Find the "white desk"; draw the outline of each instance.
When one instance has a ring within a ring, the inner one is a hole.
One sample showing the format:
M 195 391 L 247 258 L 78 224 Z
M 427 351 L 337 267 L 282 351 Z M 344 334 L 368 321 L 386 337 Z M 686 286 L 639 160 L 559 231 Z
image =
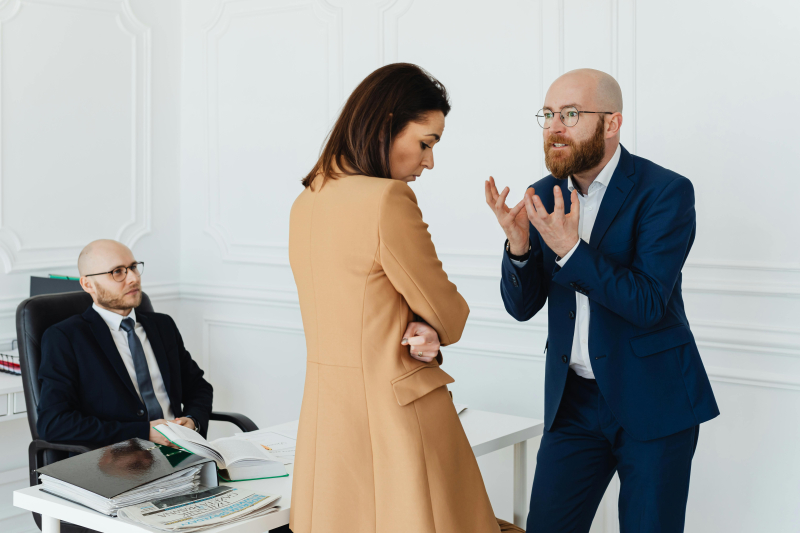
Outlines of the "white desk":
M 543 422 L 539 420 L 468 409 L 459 415 L 465 431 L 476 457 L 514 445 L 514 522 L 524 528 L 524 519 L 528 505 L 526 498 L 527 481 L 526 477 L 527 467 L 526 441 L 542 434 Z M 154 530 L 142 526 L 125 523 L 66 500 L 41 492 L 36 486 L 14 491 L 13 504 L 17 507 L 42 514 L 43 533 L 59 533 L 61 520 L 84 526 L 103 533 L 140 533 Z M 245 522 L 219 527 L 208 531 L 215 533 L 263 533 L 289 523 L 289 514 L 292 480 L 292 465 L 287 465 L 290 477 L 235 483 L 231 485 L 268 494 L 282 494 L 278 503 L 282 508 L 279 512 Z

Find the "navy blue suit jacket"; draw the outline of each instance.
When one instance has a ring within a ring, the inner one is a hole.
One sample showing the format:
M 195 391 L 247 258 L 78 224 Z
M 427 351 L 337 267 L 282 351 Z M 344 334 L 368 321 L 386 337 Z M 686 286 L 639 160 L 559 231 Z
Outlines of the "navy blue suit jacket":
M 523 267 L 516 267 L 505 253 L 502 266 L 501 294 L 507 311 L 520 322 L 532 318 L 548 301 L 548 337 L 545 378 L 545 427 L 549 430 L 555 418 L 565 386 L 575 330 L 576 291 L 586 295 L 590 303 L 589 351 L 593 373 L 601 392 L 621 426 L 637 440 L 649 440 L 669 435 L 716 417 L 720 413 L 686 317 L 681 289 L 682 269 L 694 241 L 696 222 L 693 186 L 688 179 L 622 149 L 620 159 L 607 188 L 592 231 L 589 245 L 583 239 L 562 269 L 556 263 L 556 254 L 547 246 L 534 227 L 530 225 L 531 257 Z M 568 180 L 558 180 L 550 175 L 533 185 L 549 213 L 554 209 L 553 187 L 559 185 L 569 212 Z
M 47 329 L 42 340 L 42 358 L 39 373 L 41 387 L 37 427 L 40 438 L 52 442 L 103 446 L 136 437 L 148 440 L 150 427 L 145 405 L 139 398 L 107 325 L 91 306 L 81 315 L 76 315 Z M 204 435 L 207 431 L 212 405 L 213 388 L 203 377 L 203 372 L 193 360 L 185 348 L 179 332 L 172 318 L 164 314 L 137 311 L 136 316 L 144 328 L 156 358 L 175 417 L 191 415 L 199 424 Z

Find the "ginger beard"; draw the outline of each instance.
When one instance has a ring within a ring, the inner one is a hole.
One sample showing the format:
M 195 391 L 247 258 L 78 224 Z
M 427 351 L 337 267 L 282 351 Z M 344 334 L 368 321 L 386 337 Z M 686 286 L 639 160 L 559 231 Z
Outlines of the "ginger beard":
M 141 286 L 138 284 L 126 288 L 123 294 L 114 293 L 106 290 L 98 284 L 95 284 L 95 288 L 98 304 L 107 309 L 126 310 L 138 307 L 141 303 L 142 297 Z M 139 290 L 134 294 L 126 294 L 135 289 Z
M 560 180 L 591 169 L 597 166 L 602 160 L 605 154 L 604 121 L 601 116 L 594 134 L 588 140 L 576 143 L 557 134 L 550 135 L 544 140 L 545 161 L 547 168 L 555 178 Z M 568 145 L 568 149 L 553 149 L 553 143 Z

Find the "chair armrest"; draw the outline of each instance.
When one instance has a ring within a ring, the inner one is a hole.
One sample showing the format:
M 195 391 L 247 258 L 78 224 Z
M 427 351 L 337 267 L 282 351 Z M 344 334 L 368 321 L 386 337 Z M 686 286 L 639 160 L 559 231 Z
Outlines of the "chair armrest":
M 43 464 L 43 452 L 47 450 L 59 451 L 80 454 L 93 450 L 87 446 L 52 443 L 39 439 L 32 441 L 29 447 L 29 464 L 30 486 L 35 486 L 39 484 L 37 471 Z
M 233 423 L 237 426 L 244 432 L 255 431 L 259 429 L 255 423 L 247 417 L 239 413 L 221 412 L 212 412 L 210 415 L 210 420 L 215 421 L 221 421 Z

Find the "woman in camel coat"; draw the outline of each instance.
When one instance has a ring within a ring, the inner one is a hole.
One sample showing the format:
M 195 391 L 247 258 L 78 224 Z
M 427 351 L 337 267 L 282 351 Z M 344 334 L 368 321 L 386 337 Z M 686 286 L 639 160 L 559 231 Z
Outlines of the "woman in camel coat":
M 445 386 L 454 381 L 440 366 L 442 360 L 438 348 L 456 342 L 461 336 L 470 309 L 442 268 L 414 194 L 408 183 L 433 166 L 432 148 L 441 137 L 449 105 L 444 87 L 415 65 L 395 64 L 381 68 L 367 77 L 351 95 L 333 129 L 317 165 L 303 182 L 306 188 L 292 205 L 290 231 L 290 262 L 298 290 L 307 346 L 307 368 L 294 471 L 290 528 L 296 533 L 499 533 L 478 466 Z

